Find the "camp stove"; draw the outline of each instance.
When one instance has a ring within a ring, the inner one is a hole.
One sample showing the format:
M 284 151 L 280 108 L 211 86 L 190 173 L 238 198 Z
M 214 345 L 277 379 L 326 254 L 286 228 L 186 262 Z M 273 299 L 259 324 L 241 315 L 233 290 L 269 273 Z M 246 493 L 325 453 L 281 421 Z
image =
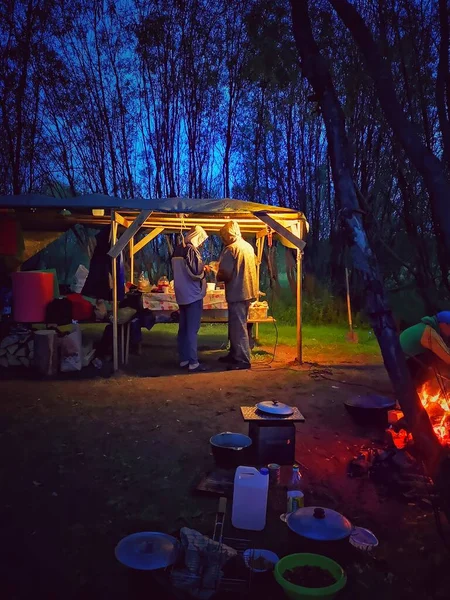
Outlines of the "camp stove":
M 252 440 L 253 463 L 260 464 L 276 463 L 282 465 L 294 464 L 295 460 L 295 438 L 296 432 L 295 423 L 306 421 L 299 409 L 274 401 L 260 403 L 255 406 L 240 406 L 241 413 L 244 420 L 249 423 L 249 436 Z

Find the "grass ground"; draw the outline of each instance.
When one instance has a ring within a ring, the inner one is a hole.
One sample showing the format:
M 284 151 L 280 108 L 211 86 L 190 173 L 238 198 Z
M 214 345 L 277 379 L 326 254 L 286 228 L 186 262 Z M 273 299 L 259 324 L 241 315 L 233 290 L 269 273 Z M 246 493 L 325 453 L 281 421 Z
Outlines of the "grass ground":
M 309 361 L 317 354 L 321 355 L 325 352 L 334 363 L 334 356 L 344 356 L 348 359 L 364 357 L 376 359 L 380 357 L 380 351 L 375 337 L 368 329 L 358 331 L 358 344 L 348 342 L 346 336 L 348 331 L 345 327 L 328 325 L 324 326 L 304 325 L 302 329 L 303 346 Z M 296 327 L 288 324 L 277 324 L 276 328 L 271 324 L 261 324 L 259 328 L 259 344 L 264 347 L 273 350 L 274 346 L 285 346 L 293 348 L 296 346 Z M 145 339 L 150 343 L 174 347 L 174 343 L 177 332 L 177 325 L 164 324 L 158 325 L 149 333 L 145 335 Z M 227 336 L 227 329 L 225 325 L 202 325 L 199 336 L 200 345 L 216 344 L 225 343 Z
M 383 441 L 383 430 L 356 426 L 342 405 L 347 396 L 374 391 L 389 395 L 390 388 L 374 343 L 360 335 L 361 344 L 351 345 L 345 341 L 345 329 L 305 327 L 305 360 L 312 364 L 294 368 L 292 361 L 295 354 L 293 328 L 280 327 L 280 344 L 271 363 L 274 335 L 270 328 L 261 328 L 261 346 L 257 348 L 255 369 L 243 372 L 225 372 L 214 359 L 225 351 L 226 333 L 225 327 L 203 327 L 199 339 L 203 359 L 213 367 L 210 373 L 189 375 L 176 369 L 175 326 L 159 326 L 145 335 L 143 356 L 132 357 L 129 367 L 117 377 L 43 381 L 25 379 L 3 380 L 0 413 L 0 454 L 3 458 L 0 508 L 2 595 L 7 600 L 27 600 L 32 597 L 59 600 L 172 598 L 157 590 L 150 574 L 128 571 L 115 560 L 114 547 L 122 537 L 135 531 L 155 530 L 175 533 L 184 525 L 211 535 L 218 499 L 193 493 L 201 475 L 215 467 L 207 440 L 220 431 L 247 432 L 238 407 L 265 399 L 276 399 L 300 408 L 307 420 L 297 426 L 295 457 L 303 466 L 306 502 L 339 510 L 355 524 L 373 529 L 381 543 L 374 557 L 357 553 L 347 544 L 337 547 L 325 545 L 320 551 L 338 559 L 347 569 L 349 582 L 341 598 L 366 600 L 415 598 L 434 599 L 447 598 L 450 583 L 445 554 L 436 531 L 433 515 L 418 504 L 402 502 L 376 487 L 370 479 L 352 479 L 347 476 L 348 461 L 364 446 Z M 281 554 L 312 549 L 310 544 L 291 534 L 272 510 L 264 531 L 255 535 L 240 531 L 238 536 L 249 536 L 258 547 L 267 547 Z M 268 585 L 263 598 L 277 600 L 283 597 L 277 587 Z M 228 513 L 227 535 L 233 534 Z

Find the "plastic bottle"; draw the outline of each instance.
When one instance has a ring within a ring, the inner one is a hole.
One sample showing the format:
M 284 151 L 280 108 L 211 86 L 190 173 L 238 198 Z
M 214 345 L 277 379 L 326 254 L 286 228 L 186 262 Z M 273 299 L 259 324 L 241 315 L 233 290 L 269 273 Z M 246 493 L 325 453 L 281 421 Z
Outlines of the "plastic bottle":
M 266 522 L 267 502 L 269 482 L 269 472 L 267 468 L 264 468 L 259 471 L 253 467 L 239 466 L 236 470 L 234 482 L 234 488 L 232 512 L 232 523 L 235 528 L 249 530 L 260 531 L 264 529 Z
M 3 287 L 0 291 L 0 303 L 2 308 L 1 311 L 1 320 L 6 322 L 12 320 L 12 290 Z
M 299 508 L 304 507 L 304 498 L 302 490 L 302 477 L 299 470 L 299 465 L 294 464 L 292 468 L 292 472 L 291 477 L 287 486 L 287 513 L 293 512 Z

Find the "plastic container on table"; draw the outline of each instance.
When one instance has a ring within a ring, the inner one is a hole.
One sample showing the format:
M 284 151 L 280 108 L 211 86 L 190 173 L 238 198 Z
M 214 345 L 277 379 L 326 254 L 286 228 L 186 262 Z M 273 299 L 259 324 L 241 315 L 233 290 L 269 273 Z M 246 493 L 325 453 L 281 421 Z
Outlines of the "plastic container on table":
M 323 600 L 331 600 L 338 592 L 344 588 L 347 582 L 347 578 L 341 566 L 334 561 L 322 555 L 306 553 L 299 553 L 286 556 L 279 561 L 275 566 L 274 576 L 276 580 L 283 589 L 286 595 L 293 600 L 312 600 L 320 598 Z M 330 572 L 332 576 L 336 579 L 335 583 L 329 586 L 318 588 L 310 588 L 294 584 L 285 579 L 283 575 L 285 571 L 301 566 L 307 566 L 305 565 L 319 567 Z
M 239 466 L 236 470 L 234 482 L 234 488 L 232 512 L 232 523 L 235 528 L 249 530 L 260 531 L 264 529 L 266 522 L 267 504 L 269 481 L 269 474 L 266 468 L 259 471 L 253 467 Z

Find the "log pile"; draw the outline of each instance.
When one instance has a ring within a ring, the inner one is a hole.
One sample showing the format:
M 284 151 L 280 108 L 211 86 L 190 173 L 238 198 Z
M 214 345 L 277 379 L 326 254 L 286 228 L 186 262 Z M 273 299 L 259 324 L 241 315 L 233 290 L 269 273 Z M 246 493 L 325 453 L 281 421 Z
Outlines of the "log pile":
M 27 332 L 22 334 L 11 334 L 4 338 L 0 343 L 0 367 L 4 368 L 13 367 L 29 367 L 33 364 L 34 356 L 34 349 L 33 332 Z

